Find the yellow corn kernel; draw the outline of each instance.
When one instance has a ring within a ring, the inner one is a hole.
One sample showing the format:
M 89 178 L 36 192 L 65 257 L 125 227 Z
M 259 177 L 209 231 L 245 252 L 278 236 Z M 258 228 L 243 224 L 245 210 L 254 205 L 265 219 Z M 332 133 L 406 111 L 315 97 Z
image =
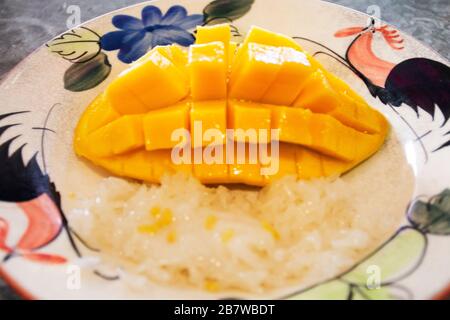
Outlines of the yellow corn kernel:
M 273 225 L 266 221 L 262 221 L 261 224 L 264 230 L 270 233 L 275 240 L 279 240 L 280 239 L 280 235 L 278 231 L 273 227 Z
M 211 280 L 207 279 L 206 281 L 205 279 L 204 288 L 205 290 L 211 292 L 215 292 L 219 291 L 220 288 L 218 282 L 214 280 Z
M 172 244 L 176 242 L 177 240 L 177 235 L 175 231 L 171 231 L 167 234 L 166 238 L 167 242 Z
M 187 102 L 183 102 L 171 107 L 151 111 L 146 114 L 143 120 L 143 124 L 146 150 L 168 149 L 178 145 L 180 141 L 171 139 L 175 130 L 182 129 L 189 130 L 189 114 L 190 104 Z
M 171 209 L 170 209 L 167 208 L 162 210 L 161 214 L 158 218 L 157 222 L 159 226 L 163 227 L 167 226 L 171 224 L 173 219 L 173 214 Z
M 158 206 L 154 206 L 156 207 L 152 207 L 150 210 L 150 215 L 154 218 L 155 218 L 160 214 L 161 210 L 162 209 Z
M 281 68 L 282 64 L 281 53 L 281 48 L 278 47 L 262 45 L 254 43 L 249 43 L 240 58 L 239 67 L 231 72 L 229 84 L 229 97 L 239 99 L 250 100 L 255 102 L 259 102 L 276 77 L 278 72 Z
M 226 60 L 226 53 L 223 42 L 213 42 L 205 44 L 192 45 L 189 50 L 188 68 L 190 81 L 191 95 L 194 100 L 206 100 L 223 99 L 226 97 L 227 85 L 227 72 L 228 66 Z
M 214 100 L 210 101 L 197 101 L 193 102 L 190 112 L 191 143 L 193 148 L 206 146 L 212 143 L 217 144 L 224 144 L 226 135 L 227 123 L 227 107 L 226 100 Z M 213 137 L 208 137 L 212 139 L 207 141 L 203 135 L 210 129 L 216 129 L 218 134 Z
M 77 198 L 75 197 L 77 197 L 75 192 L 69 192 L 68 194 L 68 198 L 72 200 L 75 199 Z
M 138 227 L 138 231 L 142 233 L 155 234 L 161 230 L 167 227 L 172 224 L 173 219 L 173 215 L 171 210 L 166 208 L 166 209 L 161 210 L 163 211 L 155 217 L 155 221 L 153 224 L 147 225 L 142 225 Z
M 159 228 L 157 226 L 153 225 L 142 225 L 138 226 L 138 232 L 146 234 L 154 235 L 155 234 L 159 231 Z
M 223 231 L 221 235 L 221 239 L 223 243 L 227 243 L 233 238 L 235 234 L 234 230 L 230 229 L 226 229 L 228 230 Z
M 214 215 L 209 215 L 205 220 L 204 226 L 206 230 L 212 230 L 216 226 L 218 218 Z

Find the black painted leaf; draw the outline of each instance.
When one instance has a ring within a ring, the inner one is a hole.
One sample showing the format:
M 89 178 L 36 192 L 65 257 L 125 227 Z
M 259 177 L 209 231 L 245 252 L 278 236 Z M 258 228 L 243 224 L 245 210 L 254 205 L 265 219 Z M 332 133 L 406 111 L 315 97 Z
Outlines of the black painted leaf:
M 37 161 L 37 152 L 26 164 L 21 153 L 25 145 L 23 145 L 13 151 L 11 150 L 11 146 L 19 136 L 8 139 L 0 144 L 0 201 L 13 202 L 19 202 L 28 201 L 34 199 L 45 192 L 55 200 L 57 195 L 48 175 L 42 171 Z M 3 124 L 0 128 L 0 137 L 3 141 L 3 136 L 8 129 L 17 125 L 13 121 L 12 124 Z M 26 112 L 17 112 L 0 115 L 0 121 L 14 115 L 20 114 Z
M 433 197 L 427 202 L 420 200 L 416 201 L 410 208 L 408 213 L 408 217 L 412 224 L 424 232 L 439 235 L 450 235 L 450 189 L 446 189 L 434 197 Z
M 440 146 L 436 149 L 433 151 L 437 151 L 446 147 L 449 147 L 450 145 L 450 140 L 449 140 L 445 142 Z M 443 136 L 446 137 L 449 135 L 450 135 L 450 131 L 448 132 Z
M 91 89 L 95 87 L 106 79 L 109 75 L 111 71 L 111 65 L 108 60 L 107 56 L 102 52 L 84 63 L 80 63 L 72 65 L 64 74 L 64 88 L 70 91 L 77 92 L 83 91 Z
M 450 68 L 444 64 L 437 61 L 424 58 L 412 58 L 404 61 L 395 66 L 386 79 L 385 88 L 390 94 L 390 103 L 395 106 L 400 106 L 403 102 L 416 111 L 420 108 L 425 111 L 433 117 L 437 107 L 442 112 L 444 119 L 444 123 L 450 119 Z
M 223 22 L 225 21 L 229 22 L 237 19 L 245 15 L 251 8 L 255 0 L 215 0 L 210 3 L 205 7 L 203 12 L 205 17 L 205 23 L 215 22 L 214 23 L 219 21 Z

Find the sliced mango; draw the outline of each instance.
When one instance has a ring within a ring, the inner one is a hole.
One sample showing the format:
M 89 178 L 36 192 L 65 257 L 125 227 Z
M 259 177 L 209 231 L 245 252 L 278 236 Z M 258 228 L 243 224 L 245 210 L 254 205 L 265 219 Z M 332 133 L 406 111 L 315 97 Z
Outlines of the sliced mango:
M 201 26 L 197 27 L 196 40 L 195 44 L 204 44 L 218 41 L 223 43 L 226 54 L 225 60 L 228 65 L 228 59 L 229 47 L 231 36 L 231 30 L 229 24 L 217 24 L 219 25 L 207 26 Z
M 317 113 L 325 113 L 331 115 L 344 124 L 352 127 L 357 130 L 371 133 L 380 132 L 380 128 L 382 124 L 377 112 L 369 107 L 366 103 L 362 103 L 356 94 L 349 94 L 344 82 L 335 80 L 332 84 L 328 79 L 326 72 L 319 69 L 312 74 L 306 82 L 292 106 L 305 108 Z
M 198 178 L 202 183 L 209 184 L 213 184 L 224 183 L 229 180 L 228 177 L 228 166 L 226 160 L 226 154 L 222 153 L 218 155 L 214 153 L 215 148 L 209 146 L 205 148 L 199 148 L 193 149 L 193 152 L 201 153 L 203 158 L 200 163 L 196 163 L 195 156 L 193 153 L 194 160 L 193 163 L 193 172 L 194 176 Z M 218 161 L 211 161 L 216 160 Z
M 187 74 L 188 52 L 188 51 L 181 48 L 180 46 L 173 44 L 174 45 L 160 46 L 155 47 L 155 51 L 156 50 L 162 55 L 172 62 L 182 73 L 185 77 L 189 76 Z
M 231 72 L 229 84 L 229 98 L 249 100 L 259 102 L 267 90 L 276 78 L 279 71 L 282 65 L 282 61 L 281 48 L 272 46 L 261 45 L 256 43 L 249 43 L 247 49 L 239 58 L 240 67 Z
M 235 100 L 229 100 L 228 111 L 228 127 L 234 130 L 234 140 L 240 142 L 249 142 L 254 143 L 266 141 L 270 143 L 271 116 L 271 112 L 270 108 L 264 107 L 259 104 Z M 266 134 L 260 137 L 260 133 Z M 248 135 L 246 133 L 251 130 Z M 254 135 L 251 134 L 253 131 Z
M 97 129 L 119 118 L 120 116 L 111 106 L 108 100 L 106 99 L 105 94 L 101 94 L 94 99 L 94 100 L 87 108 L 80 119 L 75 130 L 74 147 L 77 153 L 80 154 L 83 152 L 82 150 L 87 148 L 89 143 L 86 138 L 87 135 Z
M 211 143 L 220 144 L 224 144 L 225 142 L 227 125 L 227 105 L 226 100 L 213 100 L 211 101 L 196 101 L 192 103 L 192 107 L 190 111 L 190 122 L 192 143 L 192 147 L 195 148 L 205 146 Z M 208 129 L 215 129 L 214 131 Z M 199 134 L 197 137 L 197 131 Z M 206 133 L 205 136 L 202 134 Z
M 175 132 L 175 130 L 184 129 L 188 131 L 190 127 L 189 119 L 190 103 L 185 101 L 167 108 L 159 109 L 148 112 L 143 119 L 143 128 L 145 140 L 145 146 L 146 150 L 168 149 L 174 147 L 180 143 L 181 137 L 177 135 L 173 137 L 172 136 Z
M 259 28 L 252 28 L 241 46 L 230 41 L 230 29 L 228 25 L 199 28 L 196 43 L 187 51 L 176 45 L 156 47 L 121 74 L 88 106 L 75 129 L 74 148 L 77 154 L 116 175 L 156 183 L 166 174 L 180 172 L 194 175 L 204 184 L 235 183 L 262 186 L 286 175 L 296 175 L 300 180 L 339 175 L 353 168 L 379 150 L 385 140 L 389 126 L 385 118 L 370 106 L 342 80 L 325 70 L 319 62 L 307 53 L 291 38 Z M 229 138 L 226 129 L 241 129 L 240 135 L 236 131 Z M 201 130 L 196 131 L 196 124 L 201 124 Z M 270 129 L 278 129 L 272 137 Z M 188 133 L 189 137 L 181 136 Z
M 282 66 L 273 82 L 262 97 L 260 101 L 264 103 L 284 105 L 291 105 L 299 94 L 308 77 L 312 71 L 310 62 L 308 61 L 307 57 L 304 53 L 288 47 L 281 47 L 281 54 Z
M 280 140 L 284 142 L 296 143 L 313 149 L 328 155 L 344 160 L 355 160 L 360 154 L 366 152 L 359 149 L 361 145 L 372 145 L 372 136 L 358 131 L 350 127 L 344 125 L 331 116 L 322 114 L 316 114 L 307 109 L 284 107 L 274 107 L 272 114 L 272 124 L 273 128 L 279 129 Z
M 228 165 L 228 174 L 229 172 L 228 181 L 231 183 L 239 183 L 257 186 L 261 186 L 265 184 L 264 181 L 264 177 L 261 173 L 261 166 L 259 162 L 258 151 L 258 146 L 253 144 L 238 142 L 240 143 L 234 143 L 233 148 L 233 163 Z
M 322 163 L 322 155 L 316 152 L 300 146 L 296 146 L 295 149 L 296 164 L 297 172 L 297 176 L 301 179 L 309 179 L 316 178 L 324 176 L 324 173 Z
M 228 48 L 225 49 L 223 42 L 216 42 L 202 44 L 192 45 L 189 50 L 188 68 L 191 88 L 191 95 L 194 100 L 204 100 L 225 99 L 226 97 L 227 85 L 227 75 L 228 65 L 226 61 L 226 57 Z
M 300 45 L 296 41 L 291 38 L 284 35 L 267 30 L 256 26 L 252 26 L 248 32 L 246 37 L 243 42 L 240 46 L 236 54 L 236 58 L 231 71 L 235 72 L 240 66 L 242 56 L 244 55 L 250 43 L 254 43 L 264 45 L 279 47 L 289 47 L 299 51 L 303 51 Z
M 292 144 L 284 143 L 279 143 L 278 155 L 275 154 L 275 149 L 271 148 L 269 153 L 271 160 L 275 162 L 278 169 L 275 174 L 268 175 L 264 175 L 264 177 L 266 184 L 283 177 L 289 175 L 297 176 L 296 146 Z
M 114 109 L 121 114 L 129 114 L 144 113 L 150 110 L 168 106 L 179 101 L 188 95 L 189 89 L 186 77 L 182 73 L 178 67 L 157 50 L 152 50 L 149 54 L 135 62 L 131 67 L 120 74 L 110 85 L 107 90 L 108 97 Z
M 144 144 L 144 138 L 142 122 L 144 116 L 140 115 L 127 115 L 119 118 L 87 135 L 86 139 L 89 139 L 89 144 L 86 144 L 87 148 L 86 152 L 96 157 L 105 157 L 124 153 L 142 147 Z

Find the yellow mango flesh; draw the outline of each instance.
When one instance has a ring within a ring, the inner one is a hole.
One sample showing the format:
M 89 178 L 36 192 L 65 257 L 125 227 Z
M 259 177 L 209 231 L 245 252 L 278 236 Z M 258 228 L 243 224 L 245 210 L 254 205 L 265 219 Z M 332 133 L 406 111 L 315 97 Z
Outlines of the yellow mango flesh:
M 172 62 L 180 71 L 186 78 L 188 77 L 187 72 L 188 72 L 187 68 L 188 58 L 188 52 L 177 45 L 168 45 L 166 46 L 158 46 L 153 50 L 156 50 L 162 55 Z
M 282 65 L 275 79 L 262 97 L 260 101 L 267 104 L 290 105 L 294 102 L 298 95 L 311 71 L 311 65 L 304 53 L 287 47 L 282 47 L 281 56 Z
M 89 153 L 101 157 L 115 155 L 127 152 L 142 147 L 144 144 L 144 138 L 142 122 L 143 118 L 142 115 L 126 115 L 96 130 L 88 135 L 89 143 Z
M 197 27 L 196 38 L 195 44 L 206 44 L 219 41 L 224 45 L 224 49 L 226 53 L 225 60 L 226 64 L 228 64 L 230 48 L 233 44 L 230 44 L 231 36 L 231 30 L 229 24 L 217 24 L 219 25 L 207 26 L 201 26 Z
M 251 148 L 256 146 L 246 143 L 234 143 L 232 147 L 233 147 L 233 163 L 228 165 L 228 180 L 232 183 L 239 183 L 260 186 L 265 184 L 265 177 L 261 173 L 261 165 L 258 160 L 258 155 L 254 153 L 251 157 Z M 241 152 L 238 152 L 240 148 Z
M 260 101 L 265 93 L 276 78 L 282 64 L 281 55 L 281 48 L 272 46 L 261 45 L 254 43 L 250 43 L 247 50 L 239 57 L 239 61 L 240 67 L 232 71 L 229 82 L 229 97 L 231 98 L 255 101 Z
M 229 100 L 228 107 L 228 127 L 235 130 L 234 133 L 234 140 L 240 142 L 251 142 L 256 143 L 259 141 L 270 141 L 271 117 L 271 109 L 262 107 L 258 104 L 245 102 L 236 100 Z M 256 129 L 255 136 L 244 135 L 249 129 L 251 130 Z M 260 133 L 267 134 L 264 136 L 260 136 Z
M 205 146 L 209 144 L 224 144 L 227 126 L 227 107 L 226 100 L 220 100 L 216 101 L 197 101 L 193 102 L 190 112 L 190 115 L 192 146 L 194 148 Z M 213 134 L 209 137 L 204 137 L 201 133 L 198 137 L 196 131 L 203 132 L 210 129 L 215 129 L 215 131 L 208 131 Z M 194 130 L 196 125 L 202 127 L 198 130 Z
M 153 110 L 147 113 L 143 118 L 143 126 L 146 150 L 168 149 L 174 147 L 178 144 L 178 140 L 172 139 L 172 135 L 175 130 L 180 129 L 189 130 L 189 114 L 190 106 L 189 102 L 182 102 L 178 104 L 167 108 Z
M 193 175 L 206 184 L 235 183 L 262 186 L 286 175 L 296 175 L 300 180 L 343 174 L 369 157 L 382 146 L 388 131 L 388 124 L 385 118 L 370 106 L 344 82 L 326 70 L 291 38 L 256 27 L 252 28 L 241 46 L 230 41 L 229 25 L 199 28 L 196 44 L 185 50 L 176 45 L 156 47 L 112 81 L 104 93 L 98 96 L 84 112 L 75 130 L 74 145 L 75 152 L 116 175 L 155 183 L 159 183 L 164 174 L 179 172 Z M 233 134 L 227 141 L 226 129 L 241 129 L 244 135 Z M 273 162 L 277 162 L 278 170 L 274 175 L 265 171 Z M 175 162 L 173 154 L 183 154 L 188 163 Z M 263 162 L 258 152 L 263 145 L 268 156 Z M 248 129 L 256 129 L 256 136 L 246 135 Z M 216 129 L 207 136 L 201 136 L 207 129 Z M 195 124 L 201 124 L 202 131 L 195 132 Z M 270 136 L 270 129 L 278 129 L 276 136 Z M 181 140 L 180 134 L 189 133 L 190 137 Z M 249 155 L 251 150 L 256 153 L 256 158 Z M 172 137 L 174 131 L 181 133 Z M 257 145 L 258 140 L 266 143 Z
M 360 131 L 365 131 L 371 133 L 380 132 L 380 127 L 383 120 L 380 118 L 379 113 L 372 109 L 359 97 L 355 94 L 351 94 L 342 81 L 338 82 L 336 78 L 332 78 L 333 83 L 329 81 L 329 74 L 319 69 L 310 75 L 292 106 L 308 109 L 316 113 L 325 113 L 331 115 L 344 124 Z
M 189 50 L 188 68 L 190 80 L 191 95 L 193 100 L 206 100 L 225 99 L 226 97 L 227 85 L 227 74 L 228 66 L 226 60 L 226 55 L 228 54 L 222 42 L 211 42 L 211 43 L 192 45 Z M 204 80 L 208 78 L 208 82 Z
M 107 90 L 107 95 L 114 109 L 121 114 L 135 114 L 144 113 L 150 110 L 168 106 L 186 97 L 189 91 L 189 87 L 186 78 L 177 66 L 168 59 L 157 50 L 152 50 L 151 52 L 134 63 L 133 66 L 121 73 L 110 85 Z

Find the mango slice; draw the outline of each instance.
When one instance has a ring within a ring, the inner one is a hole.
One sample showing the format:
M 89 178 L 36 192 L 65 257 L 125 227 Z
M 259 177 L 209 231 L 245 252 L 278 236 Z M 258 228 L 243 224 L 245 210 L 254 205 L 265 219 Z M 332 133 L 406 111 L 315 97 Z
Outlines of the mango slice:
M 299 46 L 294 39 L 254 26 L 240 46 L 231 40 L 230 25 L 198 27 L 196 44 L 185 50 L 176 45 L 157 46 L 122 73 L 85 110 L 75 130 L 74 147 L 76 153 L 115 175 L 157 184 L 165 174 L 180 172 L 193 175 L 206 184 L 236 183 L 257 186 L 263 186 L 286 175 L 292 175 L 302 180 L 343 174 L 374 154 L 383 144 L 389 129 L 388 121 L 343 81 L 323 68 L 321 64 Z
M 240 142 L 249 142 L 256 143 L 261 141 L 265 141 L 269 142 L 271 138 L 270 136 L 271 122 L 271 109 L 263 107 L 259 104 L 252 103 L 235 100 L 229 100 L 228 109 L 228 127 L 234 130 L 234 140 Z M 263 136 L 259 136 L 261 132 Z M 255 133 L 253 136 L 251 132 Z
M 358 155 L 358 145 L 363 144 L 370 144 L 372 140 L 370 135 L 358 131 L 344 125 L 334 118 L 328 115 L 318 114 L 313 113 L 309 110 L 305 109 L 285 107 L 275 107 L 272 114 L 272 126 L 280 130 L 280 141 L 299 144 L 340 159 L 350 161 L 356 159 Z
M 310 75 L 293 105 L 293 106 L 305 108 L 317 113 L 325 113 L 331 115 L 344 124 L 360 131 L 372 133 L 379 132 L 383 119 L 379 117 L 379 113 L 372 109 L 355 94 L 350 94 L 344 83 L 332 77 L 332 84 L 329 80 L 328 74 L 319 69 Z
M 265 177 L 261 173 L 261 166 L 257 152 L 256 146 L 248 143 L 234 143 L 232 147 L 233 149 L 233 163 L 228 165 L 228 177 L 227 182 L 235 183 L 239 183 L 257 186 L 261 186 L 265 184 Z
M 305 81 L 311 72 L 311 64 L 304 53 L 288 47 L 282 47 L 281 52 L 281 56 L 282 66 L 273 82 L 262 97 L 260 101 L 264 103 L 284 105 L 290 105 L 294 102 L 304 85 Z
M 195 148 L 205 146 L 212 143 L 219 144 L 224 144 L 225 142 L 227 125 L 227 107 L 226 100 L 220 100 L 216 101 L 199 101 L 193 102 L 190 111 L 190 120 L 192 147 Z M 203 137 L 202 133 L 208 130 L 211 135 Z M 196 126 L 198 126 L 198 130 L 194 130 Z M 200 133 L 197 137 L 197 131 Z M 212 131 L 208 129 L 216 129 Z
M 156 50 L 162 55 L 172 62 L 180 71 L 187 79 L 187 73 L 188 53 L 185 49 L 184 51 L 180 46 L 172 44 L 174 45 L 161 46 L 157 46 L 154 50 Z
M 142 122 L 143 118 L 141 115 L 127 115 L 117 119 L 98 129 L 88 134 L 87 138 L 90 144 L 86 144 L 86 150 L 87 154 L 97 157 L 105 157 L 124 153 L 142 147 L 144 144 L 144 138 Z
M 278 47 L 262 45 L 254 43 L 250 43 L 242 55 L 238 58 L 240 67 L 231 72 L 229 84 L 229 97 L 231 98 L 255 101 L 260 101 L 263 96 L 275 79 L 281 67 L 282 63 L 281 48 Z
M 134 63 L 133 66 L 121 73 L 110 85 L 107 90 L 107 95 L 114 109 L 121 114 L 135 114 L 144 113 L 150 110 L 168 106 L 186 97 L 189 91 L 189 87 L 185 77 L 180 70 L 168 59 L 157 50 L 153 50 Z
M 225 49 L 224 44 L 221 42 L 217 41 L 203 44 L 192 45 L 189 50 L 188 68 L 190 79 L 191 95 L 194 100 L 207 100 L 224 99 L 226 98 L 228 65 L 226 61 L 226 57 L 228 53 L 228 48 Z M 208 82 L 204 80 L 208 78 Z
M 146 150 L 168 149 L 176 146 L 180 142 L 175 137 L 171 137 L 175 130 L 180 129 L 189 130 L 190 126 L 189 121 L 190 102 L 182 102 L 170 107 L 151 111 L 146 114 L 143 119 L 143 126 L 145 141 L 145 146 Z
M 226 53 L 225 62 L 228 64 L 230 48 L 234 44 L 230 44 L 231 36 L 231 29 L 229 24 L 217 24 L 219 25 L 207 26 L 201 26 L 197 27 L 196 38 L 195 44 L 206 44 L 219 41 L 224 45 L 224 49 Z

